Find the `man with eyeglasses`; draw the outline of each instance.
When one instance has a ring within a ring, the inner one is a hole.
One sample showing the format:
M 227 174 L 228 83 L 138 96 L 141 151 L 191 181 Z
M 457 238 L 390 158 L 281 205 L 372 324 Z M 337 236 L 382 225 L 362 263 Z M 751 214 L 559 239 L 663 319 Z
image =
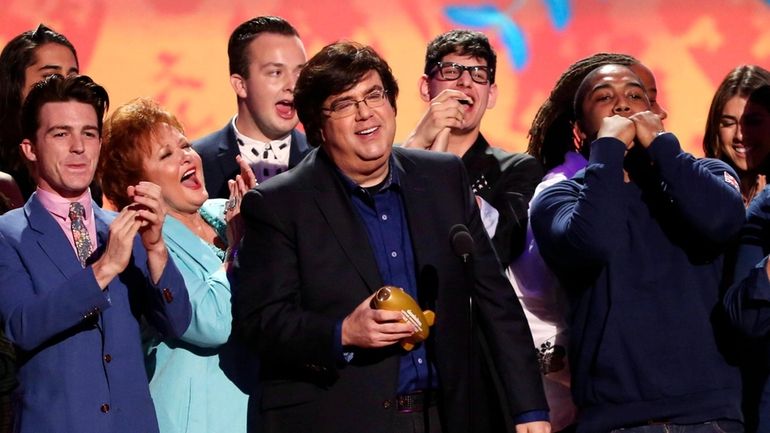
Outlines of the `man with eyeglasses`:
M 478 198 L 487 228 L 502 264 L 506 266 L 522 252 L 526 232 L 528 203 L 543 175 L 543 170 L 537 160 L 527 154 L 511 153 L 490 146 L 480 131 L 481 122 L 486 110 L 495 107 L 498 89 L 495 80 L 496 54 L 485 35 L 479 32 L 466 30 L 452 30 L 437 37 L 427 46 L 424 73 L 419 82 L 420 97 L 431 105 L 409 136 L 403 146 L 449 152 L 461 157 L 470 177 L 472 187 Z
M 317 147 L 296 168 L 257 187 L 244 196 L 242 208 L 246 231 L 235 267 L 238 290 L 234 291 L 235 328 L 258 349 L 261 364 L 263 432 L 457 433 L 499 431 L 489 428 L 489 405 L 482 404 L 497 392 L 478 379 L 482 361 L 491 363 L 499 379 L 501 397 L 495 400 L 517 422 L 505 431 L 548 433 L 549 423 L 530 416 L 547 411 L 529 329 L 515 294 L 502 272 L 486 233 L 461 160 L 452 155 L 393 147 L 398 88 L 388 64 L 370 48 L 346 41 L 327 46 L 309 61 L 296 83 L 295 102 L 310 144 Z M 397 343 L 415 333 L 414 325 L 402 321 L 407 313 L 372 308 L 373 294 L 384 285 L 399 286 L 425 309 L 435 310 L 436 320 L 427 339 L 409 351 Z M 482 332 L 490 349 L 488 357 L 473 356 L 474 337 Z M 452 247 L 460 236 L 474 257 L 464 265 L 462 255 Z M 473 322 L 469 314 L 469 297 L 475 304 Z

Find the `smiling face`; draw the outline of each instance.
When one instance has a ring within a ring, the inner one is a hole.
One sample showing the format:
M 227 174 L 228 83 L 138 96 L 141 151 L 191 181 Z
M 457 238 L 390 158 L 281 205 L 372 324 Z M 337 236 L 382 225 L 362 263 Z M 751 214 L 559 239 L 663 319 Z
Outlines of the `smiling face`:
M 497 96 L 497 84 L 480 84 L 472 80 L 470 71 L 465 70 L 457 80 L 443 80 L 437 70 L 430 76 L 422 76 L 420 83 L 420 91 L 422 99 L 428 102 L 434 98 L 445 89 L 457 90 L 466 94 L 470 98 L 471 104 L 463 104 L 465 115 L 463 126 L 463 132 L 478 131 L 485 111 L 494 107 Z M 442 58 L 442 63 L 455 63 L 465 66 L 488 66 L 485 59 L 451 53 Z
M 747 159 L 747 148 L 744 144 L 743 136 L 740 124 L 740 120 L 747 102 L 746 97 L 736 95 L 729 99 L 724 106 L 719 121 L 718 137 L 720 149 L 722 154 L 731 161 L 733 166 L 742 172 L 748 170 Z
M 306 55 L 302 43 L 298 37 L 271 33 L 263 33 L 255 38 L 248 46 L 249 70 L 248 78 L 235 73 L 231 77 L 231 83 L 239 99 L 239 113 L 237 125 L 241 133 L 258 140 L 266 141 L 284 138 L 296 127 L 298 120 L 293 103 L 294 99 L 293 94 L 295 84 L 301 70 L 306 61 Z
M 743 134 L 743 140 L 746 150 L 746 159 L 748 169 L 754 169 L 760 166 L 765 160 L 770 152 L 770 113 L 761 104 L 749 101 L 746 105 L 740 120 L 740 129 Z
M 650 104 L 650 111 L 651 111 L 659 116 L 661 120 L 665 120 L 667 117 L 667 112 L 658 102 L 658 91 L 655 78 L 651 70 L 641 63 L 636 63 L 630 66 L 630 68 L 639 78 L 647 94 Z
M 322 126 L 323 148 L 342 172 L 362 186 L 371 186 L 387 174 L 387 165 L 396 131 L 395 110 L 386 98 L 384 103 L 374 108 L 370 108 L 363 102 L 358 103 L 354 114 L 344 117 L 327 117 Z M 329 96 L 322 105 L 327 108 L 346 100 L 360 101 L 373 92 L 384 90 L 382 81 L 378 73 L 373 70 L 364 75 L 351 89 L 340 94 Z
M 25 68 L 25 79 L 22 91 L 22 101 L 25 99 L 31 89 L 36 83 L 53 74 L 59 74 L 65 76 L 73 75 L 78 73 L 78 64 L 74 54 L 68 47 L 57 43 L 47 43 L 40 46 L 35 50 L 33 58 L 33 63 Z
M 192 148 L 185 136 L 177 129 L 165 123 L 161 123 L 156 126 L 153 132 L 149 149 L 150 154 L 143 162 L 143 176 L 145 180 L 155 183 L 161 187 L 163 197 L 171 214 L 189 214 L 197 212 L 208 197 L 204 184 L 201 158 Z
M 605 65 L 587 75 L 576 94 L 581 95 L 580 110 L 582 114 L 578 123 L 579 130 L 583 138 L 593 140 L 596 136 L 602 124 L 603 118 L 615 115 L 628 117 L 639 112 L 650 110 L 650 105 L 644 89 L 639 79 L 628 67 L 617 65 Z
M 101 146 L 101 142 L 96 113 L 92 105 L 74 101 L 45 103 L 38 113 L 39 125 L 33 141 L 26 139 L 22 142 L 22 151 L 27 159 L 34 162 L 38 173 L 37 185 L 42 189 L 68 199 L 76 199 L 86 192 L 94 176 Z

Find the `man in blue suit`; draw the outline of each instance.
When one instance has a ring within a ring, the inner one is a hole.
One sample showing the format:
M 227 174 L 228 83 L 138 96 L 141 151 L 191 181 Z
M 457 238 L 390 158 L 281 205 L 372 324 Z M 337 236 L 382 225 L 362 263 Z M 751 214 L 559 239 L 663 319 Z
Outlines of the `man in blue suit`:
M 254 171 L 259 183 L 296 165 L 309 150 L 304 134 L 294 129 L 299 122 L 294 105 L 294 87 L 300 71 L 306 61 L 305 49 L 296 30 L 282 18 L 270 16 L 260 16 L 244 22 L 233 31 L 228 43 L 228 53 L 231 85 L 237 97 L 238 113 L 224 128 L 194 142 L 193 146 L 202 158 L 206 188 L 211 198 L 229 198 L 228 180 L 234 178 L 240 171 L 236 158 L 243 158 Z
M 169 337 L 181 337 L 190 323 L 191 310 L 183 279 L 169 256 L 160 232 L 165 214 L 158 186 L 144 181 L 128 189 L 135 202 L 116 215 L 101 210 L 90 198 L 89 187 L 95 172 L 101 145 L 102 118 L 109 99 L 105 90 L 86 76 L 61 77 L 55 74 L 33 87 L 22 110 L 22 152 L 36 173 L 37 189 L 24 206 L 0 217 L 0 316 L 7 338 L 16 345 L 19 364 L 18 386 L 13 395 L 15 409 L 14 432 L 60 432 L 99 433 L 158 432 L 158 428 L 148 388 L 141 346 L 140 321 L 152 326 L 153 331 Z

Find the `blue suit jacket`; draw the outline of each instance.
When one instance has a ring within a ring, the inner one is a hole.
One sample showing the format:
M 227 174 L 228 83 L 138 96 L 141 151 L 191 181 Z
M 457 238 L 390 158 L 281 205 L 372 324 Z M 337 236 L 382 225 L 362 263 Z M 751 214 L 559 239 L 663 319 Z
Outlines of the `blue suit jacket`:
M 68 238 L 34 194 L 24 206 L 0 217 L 0 315 L 7 337 L 17 346 L 19 363 L 19 386 L 14 392 L 15 432 L 73 432 L 86 433 L 157 432 L 158 428 L 145 373 L 140 333 L 140 320 L 145 320 L 167 337 L 177 337 L 183 334 L 190 323 L 191 309 L 182 277 L 170 258 L 156 287 L 150 282 L 146 264 L 146 252 L 137 236 L 128 267 L 102 291 L 96 282 L 91 265 L 82 269 Z M 108 237 L 108 227 L 115 215 L 94 206 L 98 250 L 91 256 L 90 263 L 102 253 Z
M 229 198 L 229 192 L 227 181 L 234 178 L 240 171 L 235 159 L 240 153 L 236 139 L 236 132 L 230 120 L 224 128 L 208 135 L 193 142 L 193 148 L 198 152 L 202 159 L 205 179 L 205 185 L 210 198 Z M 309 151 L 305 135 L 295 129 L 291 133 L 290 155 L 288 168 L 292 168 L 300 162 Z

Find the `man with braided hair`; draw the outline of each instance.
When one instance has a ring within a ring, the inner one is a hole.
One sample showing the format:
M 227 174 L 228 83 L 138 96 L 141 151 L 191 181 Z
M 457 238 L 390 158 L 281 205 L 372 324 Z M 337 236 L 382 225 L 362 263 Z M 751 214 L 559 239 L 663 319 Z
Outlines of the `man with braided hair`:
M 529 143 L 527 152 L 542 163 L 547 173 L 564 162 L 568 152 L 579 150 L 580 142 L 574 131 L 575 116 L 572 104 L 578 87 L 587 74 L 598 67 L 609 64 L 627 65 L 640 79 L 650 101 L 651 110 L 663 120 L 667 117 L 667 112 L 658 104 L 656 80 L 651 71 L 638 60 L 630 55 L 618 53 L 597 53 L 574 63 L 562 74 L 548 98 L 539 109 L 529 131 Z
M 591 144 L 588 166 L 571 178 L 545 189 L 532 201 L 531 225 L 543 258 L 557 275 L 570 300 L 569 339 L 572 394 L 580 411 L 577 432 L 621 431 L 630 432 L 743 432 L 738 369 L 727 362 L 721 351 L 728 329 L 719 313 L 723 251 L 740 228 L 745 217 L 734 171 L 726 163 L 711 159 L 697 159 L 682 150 L 675 135 L 665 131 L 659 115 L 654 113 L 639 77 L 627 66 L 612 64 L 593 69 L 582 81 L 574 94 L 575 129 L 585 150 Z
M 567 359 L 567 298 L 556 277 L 541 257 L 530 226 L 527 230 L 526 247 L 524 253 L 515 260 L 507 270 L 507 274 L 519 297 L 530 325 L 540 365 L 554 431 L 562 430 L 575 421 L 576 411 L 570 393 L 570 374 Z M 569 66 L 557 82 L 549 97 L 539 109 L 530 129 L 530 139 L 528 151 L 546 167 L 547 172 L 543 180 L 536 188 L 535 197 L 547 187 L 571 177 L 586 165 L 586 159 L 578 152 L 582 142 L 574 129 L 575 115 L 572 106 L 576 91 L 587 74 L 597 67 L 609 64 L 621 64 L 630 66 L 633 70 L 647 71 L 641 81 L 652 102 L 657 96 L 655 80 L 650 71 L 630 55 L 611 53 L 598 53 L 582 59 Z M 651 109 L 662 118 L 666 118 L 666 112 L 655 102 Z

